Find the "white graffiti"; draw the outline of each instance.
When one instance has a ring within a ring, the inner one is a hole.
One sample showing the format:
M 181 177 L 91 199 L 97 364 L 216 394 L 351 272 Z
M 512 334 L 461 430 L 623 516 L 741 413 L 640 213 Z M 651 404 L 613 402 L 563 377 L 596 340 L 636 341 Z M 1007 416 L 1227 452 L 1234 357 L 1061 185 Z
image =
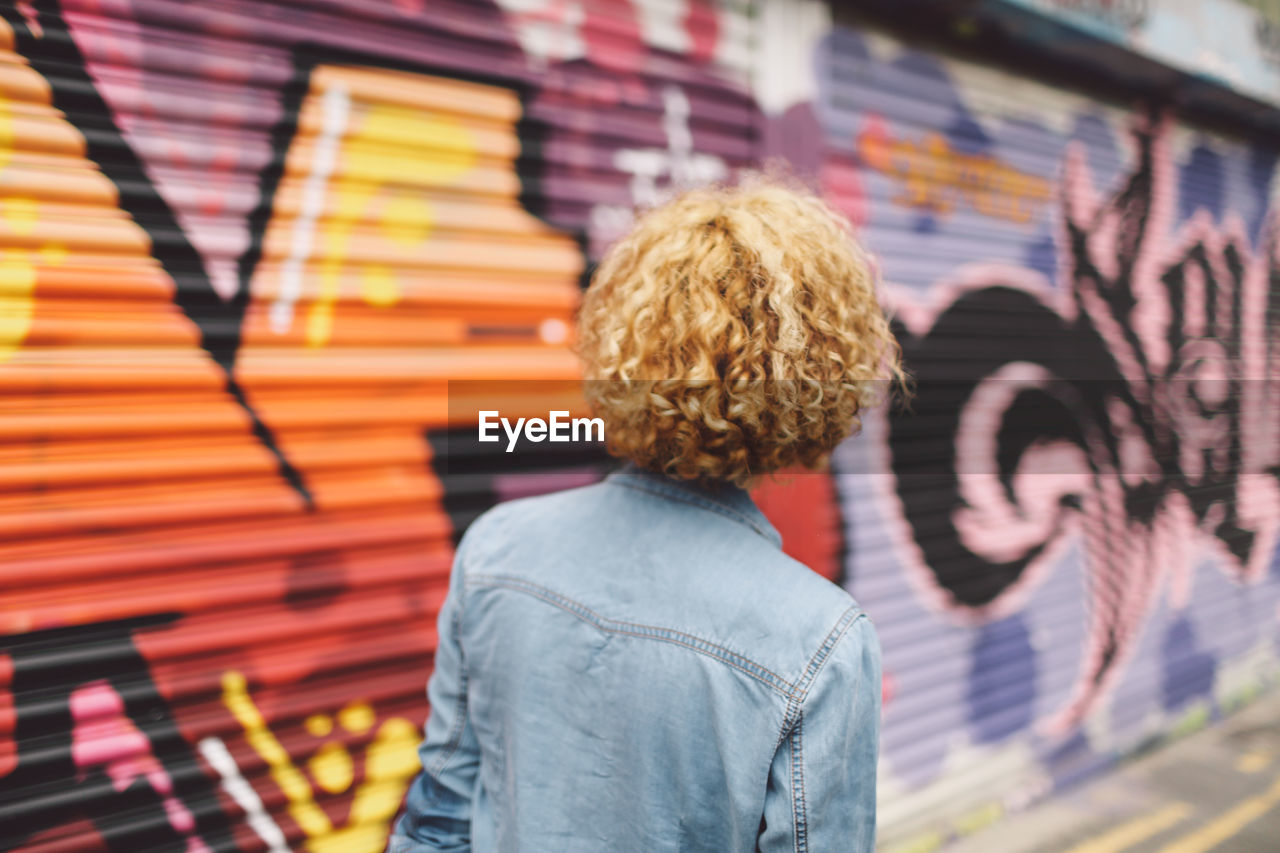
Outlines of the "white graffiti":
M 279 293 L 270 308 L 271 329 L 279 335 L 288 332 L 292 324 L 295 304 L 301 298 L 305 268 L 313 253 L 315 233 L 319 219 L 323 212 L 328 184 L 336 167 L 338 151 L 351 111 L 351 97 L 345 84 L 336 83 L 325 92 L 322 102 L 322 127 L 313 149 L 309 171 L 304 182 L 300 213 L 293 224 L 289 253 L 281 267 Z
M 223 789 L 245 813 L 247 823 L 267 846 L 267 853 L 288 853 L 289 847 L 284 833 L 271 817 L 257 793 L 243 776 L 233 757 L 223 741 L 216 737 L 211 736 L 203 739 L 197 744 L 201 754 L 220 776 Z
M 705 21 L 699 22 L 695 6 L 698 0 L 665 0 L 661 3 L 614 0 L 584 2 L 580 0 L 498 0 L 526 56 L 538 65 L 587 59 L 608 70 L 634 72 L 642 67 L 647 49 L 664 50 L 683 55 L 695 54 L 700 50 L 694 30 L 707 27 Z M 711 30 L 714 49 L 721 47 L 719 33 L 727 17 L 716 4 L 704 3 L 701 7 L 716 20 Z
M 667 143 L 666 148 L 621 149 L 614 154 L 613 163 L 618 170 L 630 175 L 629 188 L 632 206 L 596 204 L 590 212 L 589 229 L 593 248 L 605 245 L 625 232 L 633 221 L 635 209 L 655 206 L 679 190 L 727 178 L 729 171 L 727 164 L 717 155 L 695 151 L 693 136 L 689 124 L 691 106 L 686 95 L 678 86 L 668 86 L 663 91 L 664 116 L 662 124 Z

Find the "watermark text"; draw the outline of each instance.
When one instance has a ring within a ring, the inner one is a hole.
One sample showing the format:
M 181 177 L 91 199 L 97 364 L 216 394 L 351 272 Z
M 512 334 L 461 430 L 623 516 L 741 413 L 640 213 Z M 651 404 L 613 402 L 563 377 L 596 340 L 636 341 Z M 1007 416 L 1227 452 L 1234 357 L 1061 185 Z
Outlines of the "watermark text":
M 495 410 L 483 410 L 479 413 L 478 430 L 478 441 L 483 442 L 500 442 L 504 432 L 507 440 L 505 452 L 512 453 L 521 438 L 536 443 L 544 441 L 557 442 L 604 441 L 604 423 L 601 418 L 571 417 L 568 410 L 549 411 L 548 418 L 518 418 L 513 422 Z

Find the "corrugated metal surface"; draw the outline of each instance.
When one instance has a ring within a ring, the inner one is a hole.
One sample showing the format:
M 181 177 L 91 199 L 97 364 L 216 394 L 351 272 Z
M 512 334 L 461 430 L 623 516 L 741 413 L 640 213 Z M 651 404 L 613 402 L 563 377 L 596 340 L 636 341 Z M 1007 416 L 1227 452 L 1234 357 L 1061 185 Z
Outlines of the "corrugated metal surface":
M 581 278 L 632 212 L 671 185 L 715 179 L 776 152 L 813 171 L 878 253 L 922 394 L 914 419 L 868 420 L 868 435 L 841 449 L 833 476 L 802 476 L 757 495 L 795 555 L 851 588 L 879 624 L 887 658 L 883 826 L 892 841 L 942 814 L 988 815 L 1106 761 L 1139 738 L 1225 708 L 1275 666 L 1280 578 L 1271 566 L 1277 519 L 1274 364 L 1278 250 L 1264 223 L 1277 151 L 1197 132 L 1171 120 L 1133 138 L 1134 113 L 831 23 L 819 3 L 766 3 L 754 41 L 746 4 L 694 0 L 481 2 L 65 0 L 0 7 L 0 704 L 0 850 L 379 851 L 414 764 L 437 607 L 457 534 L 492 502 L 596 479 L 606 462 L 581 448 L 515 466 L 450 417 L 448 380 L 517 379 L 485 390 L 542 412 L 575 396 L 567 333 Z M 1204 379 L 1209 418 L 1174 405 L 1183 379 Z
M 0 850 L 380 850 L 415 762 L 438 602 L 460 528 L 492 501 L 597 478 L 602 454 L 546 459 L 541 468 L 511 471 L 504 458 L 469 457 L 449 434 L 446 380 L 538 378 L 536 405 L 574 396 L 576 364 L 565 343 L 590 241 L 622 228 L 636 198 L 672 182 L 719 176 L 751 154 L 753 113 L 743 85 L 747 32 L 740 9 L 666 3 L 523 4 L 513 12 L 473 3 L 67 2 L 6 6 L 0 57 L 0 246 L 0 431 L 0 570 L 4 591 L 0 668 Z M 455 452 L 447 477 L 431 448 Z
M 1031 797 L 1100 767 L 1136 744 L 1219 713 L 1276 671 L 1277 529 L 1280 522 L 1277 368 L 1280 284 L 1275 221 L 1268 219 L 1277 149 L 1206 133 L 1150 108 L 1128 109 L 846 27 L 818 34 L 815 115 L 824 132 L 822 171 L 834 197 L 863 223 L 865 239 L 878 254 L 918 393 L 912 413 L 895 416 L 844 448 L 838 481 L 849 524 L 850 588 L 880 625 L 887 671 L 882 795 L 886 835 L 895 840 L 951 814 L 953 831 L 972 829 Z M 906 844 L 930 846 L 927 832 Z

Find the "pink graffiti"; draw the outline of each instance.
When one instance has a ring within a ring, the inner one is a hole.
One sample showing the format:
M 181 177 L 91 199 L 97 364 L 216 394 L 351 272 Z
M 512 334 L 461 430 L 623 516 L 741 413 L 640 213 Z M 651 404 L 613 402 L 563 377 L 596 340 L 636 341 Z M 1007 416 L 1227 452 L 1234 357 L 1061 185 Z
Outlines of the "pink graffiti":
M 1061 319 L 1062 332 L 1099 359 L 1089 363 L 1103 375 L 1068 376 L 1073 354 L 1037 349 L 1035 340 L 1006 348 L 1027 352 L 977 380 L 962 405 L 953 442 L 958 500 L 949 526 L 962 550 L 1008 575 L 994 595 L 962 604 L 928 563 L 905 521 L 897 529 L 913 582 L 928 601 L 970 623 L 1003 617 L 1019 609 L 1075 536 L 1084 543 L 1088 581 L 1089 623 L 1083 657 L 1069 701 L 1042 724 L 1045 731 L 1058 734 L 1076 727 L 1117 681 L 1162 590 L 1177 609 L 1188 605 L 1194 559 L 1207 547 L 1225 573 L 1243 584 L 1261 580 L 1280 541 L 1280 375 L 1280 343 L 1267 325 L 1269 291 L 1280 276 L 1280 224 L 1271 219 L 1254 249 L 1241 217 L 1229 212 L 1219 224 L 1203 209 L 1174 232 L 1175 178 L 1167 143 L 1168 121 L 1139 122 L 1134 131 L 1135 166 L 1124 184 L 1108 200 L 1100 200 L 1082 150 L 1073 143 L 1066 154 L 1061 191 L 1061 298 L 1046 308 Z M 925 338 L 943 312 L 971 293 L 1053 293 L 1038 274 L 1015 267 L 975 266 L 938 291 L 934 309 L 903 306 L 899 314 L 915 337 Z M 1020 394 L 1028 389 L 1052 398 L 1074 419 L 1070 429 L 1044 434 L 1016 448 L 1015 470 L 1000 472 L 1011 451 L 1002 432 Z
M 720 34 L 719 18 L 716 6 L 709 0 L 688 0 L 689 4 L 682 23 L 689 36 L 690 48 L 689 57 L 696 62 L 706 62 L 711 60 L 715 53 Z
M 652 48 L 676 49 L 694 63 L 709 63 L 717 52 L 722 34 L 719 9 L 710 0 L 686 0 L 661 8 L 625 0 L 498 0 L 526 53 L 542 61 L 569 61 L 583 56 L 600 68 L 621 74 L 632 75 L 642 70 L 650 60 Z
M 288 60 L 209 26 L 195 32 L 173 28 L 157 38 L 152 25 L 139 22 L 139 9 L 132 0 L 64 0 L 62 8 L 67 27 L 84 53 L 86 67 L 111 111 L 119 129 L 143 162 L 159 194 L 168 202 L 202 259 L 210 283 L 220 298 L 231 299 L 237 292 L 236 260 L 250 243 L 246 217 L 258 200 L 256 181 L 252 179 L 270 160 L 270 145 L 264 135 L 250 132 L 257 127 L 269 127 L 278 119 L 278 97 L 267 97 L 251 86 L 277 86 L 289 79 Z M 199 98 L 170 84 L 173 67 L 199 79 Z M 198 133 L 191 129 L 197 124 L 205 125 Z
M 1269 291 L 1280 270 L 1280 222 L 1272 216 L 1254 251 L 1240 215 L 1230 211 L 1218 227 L 1205 210 L 1198 211 L 1173 239 L 1166 239 L 1176 195 L 1165 120 L 1149 129 L 1150 185 L 1148 191 L 1127 193 L 1102 206 L 1093 201 L 1092 180 L 1080 149 L 1070 151 L 1063 174 L 1067 232 L 1087 229 L 1087 259 L 1105 275 L 1088 275 L 1087 264 L 1076 258 L 1070 270 L 1077 301 L 1116 358 L 1137 404 L 1118 416 L 1132 445 L 1144 442 L 1138 432 L 1151 433 L 1123 471 L 1127 481 L 1158 479 L 1154 458 L 1166 462 L 1166 477 L 1175 473 L 1184 493 L 1202 487 L 1231 486 L 1212 503 L 1217 512 L 1199 512 L 1198 530 L 1212 535 L 1227 570 L 1244 581 L 1257 580 L 1265 571 L 1280 535 L 1280 486 L 1273 475 L 1280 462 L 1280 423 L 1273 417 L 1280 399 L 1280 342 L 1267 324 Z M 1232 541 L 1225 526 L 1233 524 L 1240 534 Z
M 1268 278 L 1277 267 L 1276 222 L 1264 233 L 1262 251 L 1253 251 L 1240 216 L 1229 212 L 1218 228 L 1204 209 L 1168 240 L 1176 194 L 1166 119 L 1135 131 L 1148 139 L 1139 151 L 1149 159 L 1124 191 L 1105 204 L 1097 203 L 1084 153 L 1076 146 L 1067 154 L 1063 182 L 1066 240 L 1084 239 L 1084 252 L 1068 254 L 1076 302 L 1115 358 L 1133 400 L 1107 400 L 1111 430 L 1118 440 L 1118 451 L 1087 496 L 1084 528 L 1092 567 L 1090 644 L 1074 698 L 1050 725 L 1059 729 L 1076 723 L 1116 677 L 1136 638 L 1163 581 L 1170 581 L 1173 604 L 1186 606 L 1196 540 L 1212 546 L 1226 572 L 1245 583 L 1260 579 L 1275 551 L 1280 524 L 1280 486 L 1273 472 L 1280 462 L 1273 416 L 1280 380 L 1273 368 L 1276 348 L 1266 327 Z M 1162 484 L 1159 507 L 1150 522 L 1133 521 L 1125 503 L 1139 488 L 1156 489 Z M 1149 169 L 1149 183 L 1141 183 L 1142 168 Z
M 117 792 L 124 791 L 141 778 L 160 796 L 169 824 L 186 839 L 186 853 L 212 853 L 207 845 L 195 834 L 195 818 L 175 795 L 172 780 L 154 754 L 149 740 L 126 715 L 124 701 L 117 691 L 104 679 L 81 685 L 70 694 L 69 703 L 73 723 L 71 755 L 81 776 L 90 768 L 101 767 Z

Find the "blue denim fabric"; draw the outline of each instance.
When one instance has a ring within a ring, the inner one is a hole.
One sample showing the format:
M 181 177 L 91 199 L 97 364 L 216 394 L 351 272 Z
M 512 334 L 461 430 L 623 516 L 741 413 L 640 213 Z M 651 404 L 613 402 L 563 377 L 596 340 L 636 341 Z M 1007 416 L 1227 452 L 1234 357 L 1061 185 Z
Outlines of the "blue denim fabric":
M 592 486 L 504 504 L 481 516 L 461 541 L 439 620 L 439 645 L 428 689 L 431 711 L 420 753 L 424 770 L 409 789 L 406 814 L 395 825 L 387 853 L 526 851 L 533 853 L 873 851 L 881 676 L 880 652 L 873 626 L 848 594 L 782 553 L 779 535 L 741 489 L 687 484 L 629 467 Z

